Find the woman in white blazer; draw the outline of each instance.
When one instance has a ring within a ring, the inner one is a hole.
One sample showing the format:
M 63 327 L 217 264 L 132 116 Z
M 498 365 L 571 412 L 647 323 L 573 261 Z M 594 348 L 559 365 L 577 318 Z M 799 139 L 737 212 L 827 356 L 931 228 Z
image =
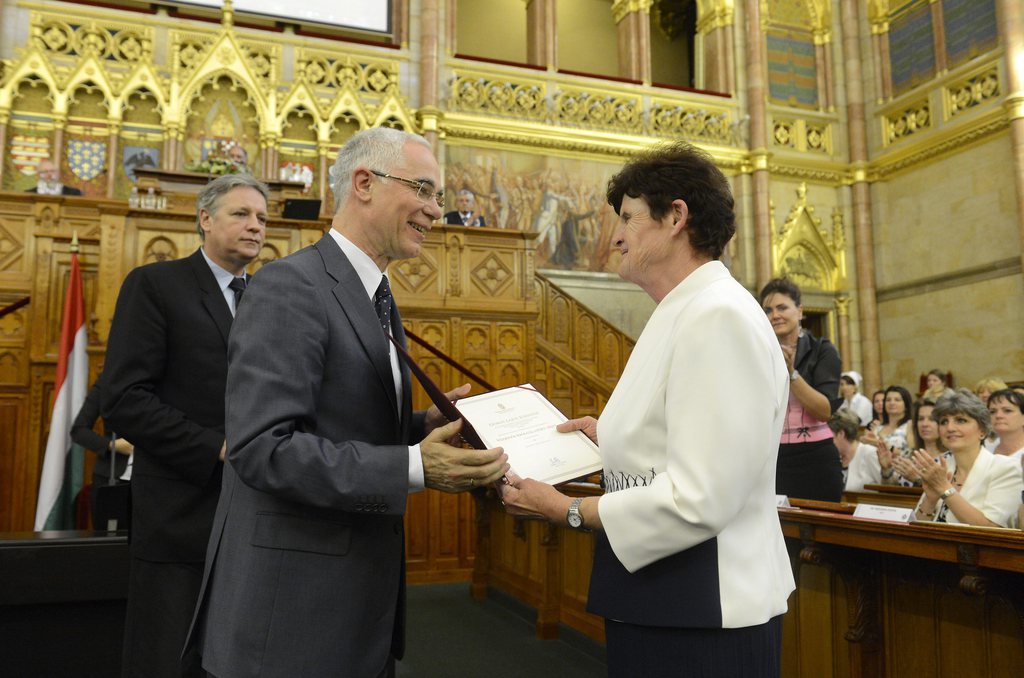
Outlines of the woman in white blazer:
M 1007 457 L 993 454 L 982 446 L 991 429 L 991 418 L 988 410 L 979 398 L 965 388 L 938 398 L 932 416 L 937 421 L 942 444 L 952 453 L 952 463 L 937 463 L 923 450 L 915 450 L 913 458 L 914 469 L 922 479 L 924 492 L 915 510 L 915 520 L 941 522 L 993 527 L 1009 527 L 1015 519 L 1024 485 L 1019 464 Z
M 609 676 L 779 676 L 782 616 L 794 584 L 775 505 L 776 456 L 788 399 L 789 375 L 775 335 L 757 302 L 718 259 L 736 229 L 729 183 L 706 154 L 683 143 L 655 148 L 630 161 L 609 183 L 608 200 L 620 218 L 612 241 L 621 254 L 619 276 L 640 285 L 658 304 L 635 347 L 599 421 L 589 417 L 561 424 L 559 431 L 581 430 L 600 444 L 604 467 L 604 496 L 572 499 L 549 485 L 511 476 L 501 496 L 510 512 L 543 516 L 552 522 L 595 531 L 595 552 L 587 610 L 605 617 Z

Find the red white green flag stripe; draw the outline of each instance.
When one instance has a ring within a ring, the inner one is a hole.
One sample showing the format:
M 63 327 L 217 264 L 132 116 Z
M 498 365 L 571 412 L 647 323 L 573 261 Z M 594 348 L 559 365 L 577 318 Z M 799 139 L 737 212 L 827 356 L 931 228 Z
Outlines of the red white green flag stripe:
M 54 387 L 55 391 L 53 410 L 40 481 L 34 530 L 67 530 L 75 527 L 75 499 L 83 483 L 84 466 L 83 449 L 71 441 L 70 435 L 72 424 L 85 398 L 87 391 L 88 369 L 87 341 L 83 287 L 77 254 L 72 253 L 70 274 L 61 328 L 60 347 Z

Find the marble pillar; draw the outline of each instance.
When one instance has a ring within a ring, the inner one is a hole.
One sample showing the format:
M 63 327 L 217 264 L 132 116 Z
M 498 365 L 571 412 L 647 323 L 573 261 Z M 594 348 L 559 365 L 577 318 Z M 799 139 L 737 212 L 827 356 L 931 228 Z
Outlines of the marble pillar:
M 625 13 L 620 17 L 616 14 L 618 36 L 619 76 L 647 83 L 651 82 L 650 31 L 649 3 Z M 611 9 L 615 14 L 615 6 Z
M 752 199 L 754 216 L 756 288 L 760 289 L 772 276 L 772 251 L 770 225 L 769 184 L 768 119 L 766 102 L 767 98 L 767 70 L 759 2 L 748 3 L 746 52 L 747 68 L 747 97 L 750 120 L 750 144 L 752 167 Z
M 1013 171 L 1017 202 L 1017 221 L 1019 230 L 1022 271 L 1024 271 L 1024 4 L 1017 0 L 997 0 L 997 20 L 1000 30 L 1001 42 L 1004 48 L 1007 87 L 1008 93 L 1004 104 L 1009 118 L 1013 161 Z
M 532 65 L 542 66 L 552 70 L 557 69 L 557 47 L 556 0 L 527 0 L 527 62 Z
M 870 188 L 867 175 L 868 159 L 867 123 L 863 87 L 862 57 L 860 47 L 858 0 L 841 0 L 842 25 L 844 29 L 842 42 L 846 94 L 850 161 L 853 170 L 852 199 L 857 295 L 859 315 L 864 393 L 870 393 L 882 386 L 875 276 L 873 234 Z

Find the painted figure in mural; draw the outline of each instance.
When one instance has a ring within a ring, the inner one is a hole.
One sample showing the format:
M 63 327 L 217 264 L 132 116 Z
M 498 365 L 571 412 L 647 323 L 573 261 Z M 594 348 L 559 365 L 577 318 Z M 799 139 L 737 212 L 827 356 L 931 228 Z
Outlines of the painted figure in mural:
M 38 180 L 36 186 L 25 192 L 36 193 L 42 195 L 65 195 L 82 196 L 81 190 L 63 185 L 60 179 L 60 173 L 58 165 L 51 159 L 47 158 L 40 161 L 38 166 L 37 173 Z

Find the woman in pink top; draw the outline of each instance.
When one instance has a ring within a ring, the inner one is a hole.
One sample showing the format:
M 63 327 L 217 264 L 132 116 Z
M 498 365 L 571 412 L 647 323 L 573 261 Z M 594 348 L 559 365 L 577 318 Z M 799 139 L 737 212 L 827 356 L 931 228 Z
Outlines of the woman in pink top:
M 840 501 L 843 489 L 842 467 L 832 432 L 827 423 L 843 400 L 838 394 L 841 365 L 837 349 L 827 339 L 815 337 L 799 325 L 802 318 L 801 294 L 799 287 L 787 278 L 777 278 L 768 282 L 759 295 L 762 306 L 776 334 L 791 374 L 789 404 L 779 449 L 776 482 L 776 493 L 799 498 L 829 501 Z

